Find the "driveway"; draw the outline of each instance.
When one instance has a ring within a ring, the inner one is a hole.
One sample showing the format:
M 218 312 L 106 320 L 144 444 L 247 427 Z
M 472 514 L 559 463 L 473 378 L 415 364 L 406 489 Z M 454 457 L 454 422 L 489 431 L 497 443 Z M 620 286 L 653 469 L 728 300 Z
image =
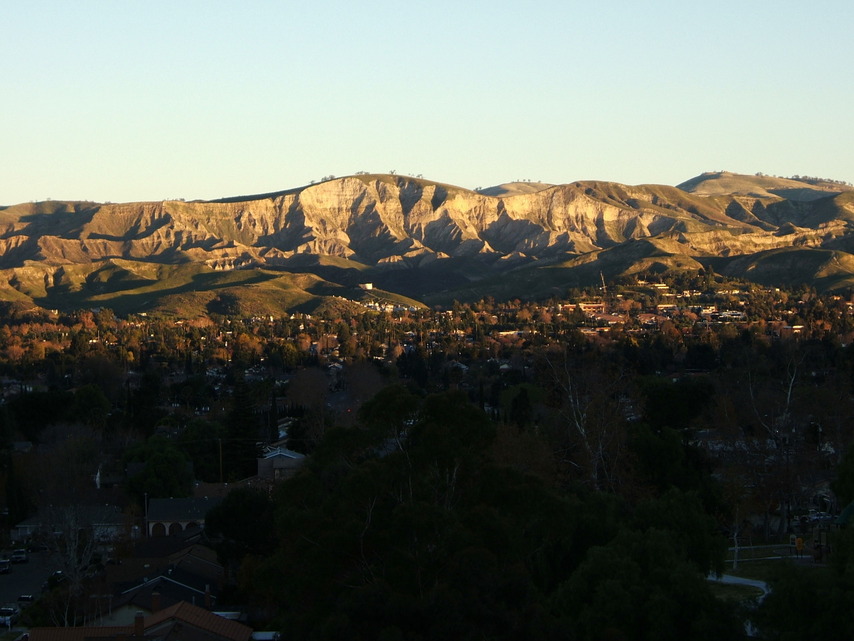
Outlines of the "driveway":
M 760 603 L 764 598 L 770 592 L 770 588 L 766 582 L 758 580 L 754 580 L 727 574 L 716 576 L 710 574 L 707 578 L 708 580 L 725 584 L 750 586 L 759 590 L 763 593 L 758 600 Z

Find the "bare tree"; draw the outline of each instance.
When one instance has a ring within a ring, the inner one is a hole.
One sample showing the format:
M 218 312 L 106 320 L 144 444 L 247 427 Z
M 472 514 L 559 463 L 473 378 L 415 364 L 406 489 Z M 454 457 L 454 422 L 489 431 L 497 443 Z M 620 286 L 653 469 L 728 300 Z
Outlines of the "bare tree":
M 330 378 L 323 370 L 317 367 L 310 367 L 298 371 L 291 379 L 287 393 L 287 397 L 289 404 L 303 408 L 304 412 L 300 431 L 303 442 L 301 448 L 311 450 L 321 440 L 327 425 L 329 410 L 327 403 L 329 394 Z
M 761 428 L 761 434 L 753 440 L 754 446 L 765 451 L 765 463 L 773 473 L 765 478 L 767 488 L 776 498 L 779 508 L 778 534 L 783 534 L 787 529 L 793 500 L 795 471 L 801 451 L 803 437 L 801 421 L 793 415 L 794 393 L 806 353 L 795 343 L 785 353 L 785 367 L 770 373 L 778 375 L 767 377 L 761 386 L 752 369 L 748 369 L 748 389 L 751 407 L 756 422 Z M 769 502 L 769 511 L 776 507 Z
M 573 357 L 565 350 L 561 352 L 553 351 L 545 354 L 539 371 L 551 389 L 550 405 L 556 410 L 557 422 L 554 435 L 558 462 L 568 465 L 584 481 L 597 490 L 616 490 L 622 482 L 621 472 L 626 471 L 627 457 L 626 417 L 631 405 L 626 376 L 617 368 L 610 367 L 595 358 Z
M 106 523 L 104 516 L 109 511 L 95 481 L 100 467 L 108 463 L 110 450 L 91 428 L 72 425 L 58 425 L 47 428 L 44 433 L 44 442 L 33 454 L 32 477 L 28 480 L 41 529 L 33 537 L 45 544 L 58 573 L 47 582 L 50 588 L 45 601 L 54 624 L 60 626 L 74 626 L 83 614 L 87 599 L 85 585 L 90 578 L 98 551 L 97 523 Z M 114 516 L 118 517 L 118 508 L 112 508 Z
M 52 577 L 54 583 L 48 600 L 50 617 L 55 625 L 65 627 L 76 625 L 85 605 L 85 583 L 91 574 L 97 550 L 97 536 L 92 523 L 96 519 L 90 506 L 72 505 L 63 506 L 49 506 L 41 511 L 43 529 L 47 533 L 43 540 L 48 546 L 49 552 L 59 567 L 59 573 Z

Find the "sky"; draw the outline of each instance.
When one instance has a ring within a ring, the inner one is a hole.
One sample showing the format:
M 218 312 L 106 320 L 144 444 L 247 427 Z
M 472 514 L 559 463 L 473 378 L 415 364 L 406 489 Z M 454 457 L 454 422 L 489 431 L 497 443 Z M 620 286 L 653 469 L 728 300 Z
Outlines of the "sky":
M 848 0 L 803 2 L 746 0 L 709 2 L 656 0 L 398 1 L 108 0 L 0 0 L 0 206 L 49 199 L 109 202 L 174 199 L 210 199 L 283 190 L 331 176 L 395 171 L 474 189 L 519 180 L 565 183 L 586 179 L 675 185 L 705 171 L 816 176 L 854 182 L 854 4 Z

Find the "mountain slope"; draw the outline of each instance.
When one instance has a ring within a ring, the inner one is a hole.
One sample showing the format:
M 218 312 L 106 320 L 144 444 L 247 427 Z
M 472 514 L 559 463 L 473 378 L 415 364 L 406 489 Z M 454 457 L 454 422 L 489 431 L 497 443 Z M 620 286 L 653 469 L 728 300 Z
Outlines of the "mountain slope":
M 806 181 L 762 175 L 742 175 L 724 171 L 722 172 L 708 172 L 679 184 L 678 188 L 694 194 L 708 196 L 731 195 L 748 196 L 764 198 L 784 198 L 795 201 L 810 201 L 843 191 L 847 188 L 844 184 L 818 180 Z
M 772 256 L 775 251 L 799 248 L 788 268 L 768 268 L 775 278 L 816 278 L 829 285 L 844 282 L 854 220 L 854 194 L 837 183 L 814 186 L 784 179 L 719 173 L 700 176 L 677 187 L 585 181 L 561 185 L 528 184 L 530 189 L 508 189 L 496 196 L 422 179 L 388 175 L 357 175 L 270 194 L 191 202 L 176 201 L 112 204 L 50 202 L 0 208 L 0 296 L 55 307 L 90 304 L 119 305 L 125 310 L 154 308 L 168 298 L 202 310 L 223 290 L 235 287 L 251 309 L 310 306 L 339 288 L 348 292 L 364 281 L 412 298 L 437 300 L 468 293 L 523 287 L 515 295 L 532 295 L 594 280 L 647 270 L 698 269 L 707 259 L 726 259 L 734 275 L 757 271 L 757 266 L 733 257 Z M 811 252 L 835 252 L 842 271 L 834 277 L 821 276 Z M 285 282 L 286 274 L 312 274 L 328 285 Z M 794 189 L 792 182 L 813 193 L 784 197 L 778 194 Z M 528 274 L 538 274 L 544 287 L 531 286 Z

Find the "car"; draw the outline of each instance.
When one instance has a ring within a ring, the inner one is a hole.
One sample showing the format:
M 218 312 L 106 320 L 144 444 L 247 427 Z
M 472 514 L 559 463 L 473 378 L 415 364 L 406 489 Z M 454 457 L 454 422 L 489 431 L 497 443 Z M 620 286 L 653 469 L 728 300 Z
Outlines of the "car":
M 11 553 L 10 559 L 12 563 L 24 563 L 28 561 L 28 555 L 26 549 L 16 549 Z
M 20 594 L 17 599 L 18 603 L 18 606 L 21 607 L 27 606 L 33 603 L 35 599 L 34 595 L 30 594 Z
M 67 581 L 67 578 L 61 570 L 56 570 L 58 571 L 53 572 L 43 584 L 42 586 L 42 590 L 45 591 L 51 590 L 64 583 Z
M 0 624 L 9 627 L 13 626 L 17 622 L 19 615 L 19 610 L 15 607 L 8 606 L 0 608 Z
M 5 574 L 11 572 L 11 563 L 10 559 L 6 558 L 2 558 L 0 561 L 0 573 Z

